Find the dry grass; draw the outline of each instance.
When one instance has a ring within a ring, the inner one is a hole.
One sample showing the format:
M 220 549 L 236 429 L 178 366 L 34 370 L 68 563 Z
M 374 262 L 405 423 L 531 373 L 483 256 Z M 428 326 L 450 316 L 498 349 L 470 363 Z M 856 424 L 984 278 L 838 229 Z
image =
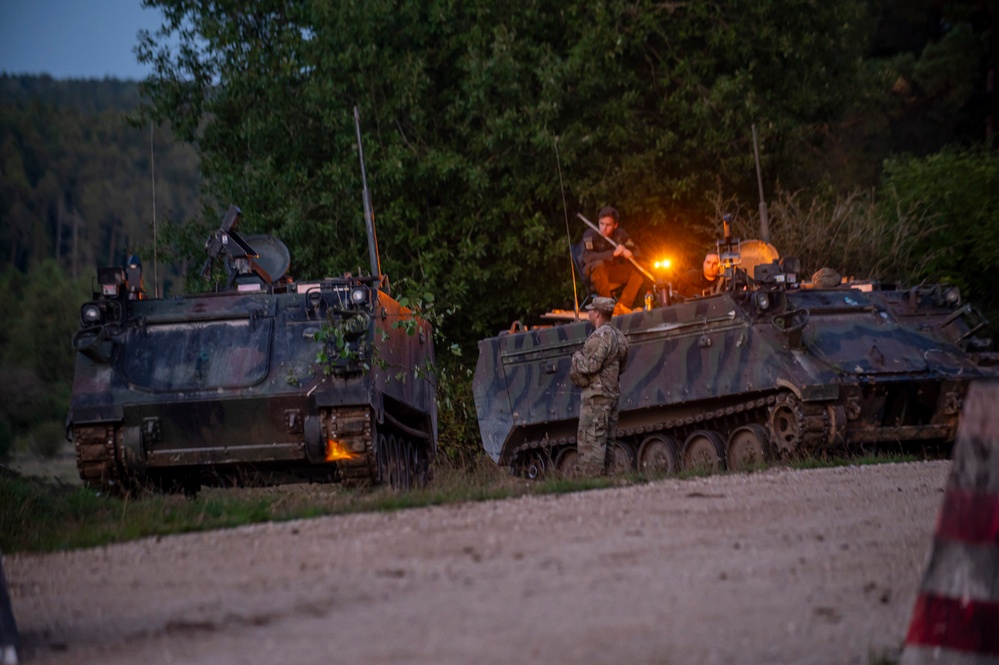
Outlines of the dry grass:
M 810 275 L 821 267 L 829 266 L 844 275 L 874 279 L 907 281 L 935 257 L 914 251 L 918 242 L 937 230 L 936 221 L 926 215 L 899 205 L 895 196 L 878 199 L 873 190 L 858 190 L 833 198 L 779 190 L 768 205 L 768 213 L 771 242 L 783 256 L 797 257 L 801 261 L 802 275 Z M 716 192 L 709 196 L 719 219 L 725 214 L 733 215 L 733 236 L 741 238 L 760 238 L 760 217 L 758 208 Z

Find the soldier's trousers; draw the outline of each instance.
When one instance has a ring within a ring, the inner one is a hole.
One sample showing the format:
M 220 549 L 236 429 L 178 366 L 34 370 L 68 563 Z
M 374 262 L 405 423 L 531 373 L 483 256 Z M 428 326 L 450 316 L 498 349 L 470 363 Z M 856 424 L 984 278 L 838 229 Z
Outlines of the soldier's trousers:
M 618 302 L 630 308 L 634 306 L 637 295 L 643 283 L 643 275 L 628 262 L 620 261 L 607 261 L 594 266 L 589 276 L 596 292 L 600 295 L 606 297 L 613 297 L 612 292 L 620 287 L 624 287 Z
M 612 466 L 613 453 L 607 450 L 612 443 L 618 420 L 618 399 L 599 396 L 589 396 L 582 399 L 577 433 L 578 467 L 582 474 L 593 476 L 607 474 Z

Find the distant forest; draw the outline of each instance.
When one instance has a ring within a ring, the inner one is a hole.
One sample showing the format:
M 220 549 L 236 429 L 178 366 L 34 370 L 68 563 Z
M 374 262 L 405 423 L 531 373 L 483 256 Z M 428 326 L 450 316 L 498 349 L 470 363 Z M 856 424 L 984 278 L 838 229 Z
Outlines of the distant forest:
M 140 100 L 138 83 L 114 80 L 58 81 L 48 77 L 1 75 L 0 80 L 0 269 L 11 267 L 25 273 L 41 261 L 52 258 L 69 278 L 88 277 L 98 265 L 122 264 L 130 253 L 152 258 L 154 195 L 157 227 L 186 221 L 198 213 L 201 186 L 197 154 L 192 146 L 175 140 L 167 127 L 138 124 L 134 116 Z M 153 276 L 151 264 L 146 275 Z

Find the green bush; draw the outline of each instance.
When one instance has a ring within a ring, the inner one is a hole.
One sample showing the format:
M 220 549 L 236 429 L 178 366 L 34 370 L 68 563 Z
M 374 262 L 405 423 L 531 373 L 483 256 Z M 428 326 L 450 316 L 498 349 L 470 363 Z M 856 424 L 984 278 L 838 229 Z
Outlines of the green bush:
M 65 442 L 65 426 L 62 422 L 49 421 L 40 424 L 33 428 L 30 434 L 30 447 L 32 452 L 46 459 L 52 459 L 63 449 Z
M 886 161 L 884 168 L 884 184 L 881 191 L 882 206 L 889 216 L 895 208 L 915 209 L 925 218 L 924 233 L 916 240 L 916 254 L 926 257 L 917 269 L 915 277 L 957 284 L 968 299 L 991 310 L 999 309 L 999 294 L 993 287 L 994 280 L 990 278 L 999 262 L 999 216 L 999 154 L 983 147 L 962 150 L 950 149 L 924 157 L 902 157 Z
M 8 269 L 0 274 L 0 305 L 7 316 L 0 338 L 0 420 L 3 424 L 0 434 L 0 459 L 12 451 L 19 440 L 25 448 L 47 457 L 57 453 L 63 440 L 62 431 L 68 408 L 75 357 L 70 340 L 79 325 L 79 308 L 90 292 L 85 280 L 74 281 L 64 276 L 54 261 L 48 260 L 35 265 L 27 275 Z
M 439 432 L 437 464 L 462 469 L 471 469 L 483 454 L 472 391 L 472 371 L 455 359 L 438 365 L 438 381 L 437 385 Z
M 13 448 L 15 437 L 13 428 L 6 417 L 0 417 L 0 461 L 8 459 Z
M 0 413 L 16 431 L 22 433 L 37 424 L 50 420 L 57 420 L 65 417 L 68 397 L 68 386 L 47 386 L 36 374 L 26 369 L 0 367 Z

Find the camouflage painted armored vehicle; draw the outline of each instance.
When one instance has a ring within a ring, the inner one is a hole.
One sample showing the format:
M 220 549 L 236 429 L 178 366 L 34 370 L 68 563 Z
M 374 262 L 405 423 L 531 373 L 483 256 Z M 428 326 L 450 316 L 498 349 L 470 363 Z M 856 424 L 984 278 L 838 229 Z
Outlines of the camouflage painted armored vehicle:
M 431 328 L 390 296 L 378 266 L 372 224 L 368 225 L 373 275 L 328 278 L 308 283 L 291 283 L 281 278 L 288 265 L 287 251 L 279 241 L 265 236 L 240 237 L 237 228 L 241 212 L 234 205 L 207 244 L 210 268 L 215 258 L 224 259 L 229 278 L 220 292 L 160 299 L 142 297 L 139 272 L 131 268 L 101 268 L 93 300 L 81 306 L 81 329 L 72 337 L 77 356 L 68 428 L 76 449 L 80 477 L 94 486 L 128 490 L 147 483 L 192 492 L 203 484 L 257 483 L 347 480 L 404 487 L 424 482 L 436 447 L 437 419 L 433 375 L 419 370 L 434 363 Z M 372 221 L 366 195 L 366 216 Z
M 984 326 L 954 287 L 937 286 L 902 289 L 870 283 L 847 283 L 828 288 L 806 288 L 797 281 L 797 260 L 786 259 L 756 266 L 753 280 L 739 266 L 739 242 L 729 242 L 721 251 L 729 288 L 718 294 L 634 312 L 611 320 L 627 335 L 631 347 L 626 370 L 621 377 L 620 416 L 614 453 L 617 468 L 673 472 L 694 467 L 746 469 L 771 457 L 849 449 L 872 443 L 897 442 L 901 445 L 952 441 L 968 381 L 993 372 L 989 341 L 975 336 Z M 587 322 L 509 332 L 481 341 L 473 388 L 483 446 L 493 460 L 534 476 L 552 468 L 560 472 L 570 469 L 576 460 L 575 438 L 581 392 L 569 381 L 570 355 L 581 347 L 592 327 Z

